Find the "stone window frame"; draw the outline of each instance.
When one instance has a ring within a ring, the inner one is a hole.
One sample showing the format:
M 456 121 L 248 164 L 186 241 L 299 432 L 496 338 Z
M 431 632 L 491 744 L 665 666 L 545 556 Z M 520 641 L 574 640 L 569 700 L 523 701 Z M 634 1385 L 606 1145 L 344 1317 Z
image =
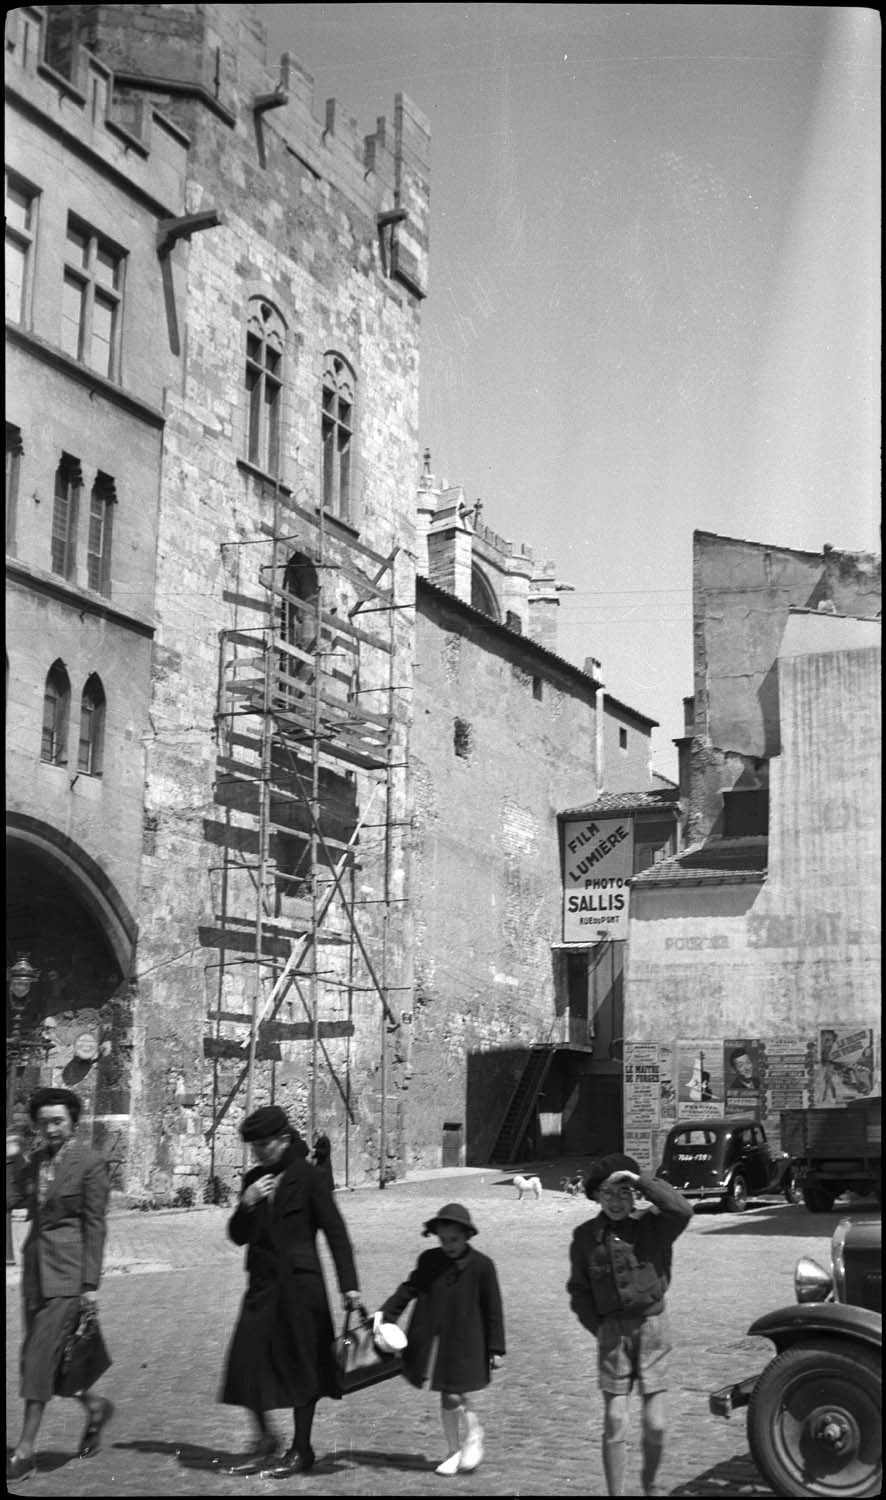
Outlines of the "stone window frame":
M 320 450 L 320 478 L 321 508 L 332 516 L 355 530 L 359 529 L 359 378 L 353 361 L 339 348 L 327 348 L 323 354 L 321 375 Z
M 69 211 L 66 225 L 62 291 L 60 342 L 65 353 L 107 379 L 116 382 L 120 380 L 126 251 L 118 244 L 97 230 L 79 215 Z M 107 357 L 95 358 L 98 322 L 96 308 L 103 308 L 109 316 L 109 333 L 107 339 L 98 338 L 99 349 L 107 348 Z M 79 298 L 79 308 L 70 303 L 69 294 Z M 79 261 L 71 252 L 74 247 L 79 248 Z M 72 340 L 70 331 L 74 328 L 77 332 Z
M 104 745 L 107 701 L 103 685 L 98 674 L 93 671 L 87 679 L 81 692 L 77 766 L 78 774 L 101 777 L 104 766 Z
M 5 173 L 5 248 L 6 252 L 5 281 L 6 318 L 24 328 L 30 328 L 32 320 L 33 289 L 39 210 L 41 190 L 17 172 L 7 169 Z M 9 299 L 13 284 L 9 279 L 10 271 L 18 260 L 22 269 L 21 281 L 18 291 L 18 309 L 10 311 Z M 14 210 L 17 206 L 23 209 L 23 221 L 18 223 Z M 14 195 L 24 201 L 17 205 Z
M 18 503 L 21 474 L 21 461 L 24 451 L 21 429 L 14 423 L 6 422 L 6 519 L 5 524 L 6 528 L 5 543 L 7 553 L 15 556 L 16 544 Z
M 70 712 L 70 698 L 71 690 L 70 679 L 63 661 L 59 657 L 50 667 L 46 675 L 44 687 L 40 758 L 44 763 L 63 766 L 67 764 L 67 746 Z
M 287 352 L 288 329 L 286 320 L 276 300 L 261 289 L 249 289 L 244 328 L 243 432 L 242 451 L 247 463 L 275 480 L 284 480 L 285 428 L 285 408 L 288 379 Z M 271 392 L 274 400 L 267 400 Z
M 70 580 L 76 576 L 77 537 L 83 477 L 79 459 L 64 451 L 55 472 L 51 529 L 51 572 Z
M 100 470 L 96 474 L 91 488 L 86 552 L 87 574 L 87 587 L 107 597 L 111 595 L 111 555 L 113 528 L 113 513 L 117 500 L 116 485 L 112 477 Z

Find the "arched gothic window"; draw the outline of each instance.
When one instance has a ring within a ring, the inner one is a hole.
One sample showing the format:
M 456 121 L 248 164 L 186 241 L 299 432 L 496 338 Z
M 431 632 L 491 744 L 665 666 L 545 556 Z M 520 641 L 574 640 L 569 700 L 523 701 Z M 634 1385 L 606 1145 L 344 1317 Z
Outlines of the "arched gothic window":
M 278 475 L 280 471 L 281 449 L 281 415 L 284 372 L 284 326 L 282 320 L 270 303 L 261 297 L 250 298 L 248 315 L 245 381 L 247 400 L 247 456 L 249 461 L 269 474 Z
M 471 605 L 495 621 L 500 621 L 500 612 L 494 591 L 482 571 L 473 565 L 471 576 Z
M 354 407 L 356 379 L 353 371 L 341 356 L 330 352 L 325 357 L 322 394 L 323 498 L 323 506 L 341 520 L 353 521 L 352 467 L 354 428 Z
M 83 774 L 98 776 L 102 774 L 105 718 L 105 696 L 101 681 L 97 674 L 93 674 L 87 679 L 81 698 L 77 770 Z
M 45 681 L 41 751 L 41 760 L 54 764 L 67 764 L 67 741 L 70 699 L 70 682 L 63 663 L 58 659 L 50 668 Z
M 317 571 L 309 558 L 296 552 L 289 560 L 283 576 L 284 597 L 281 604 L 281 637 L 283 642 L 304 652 L 313 652 L 317 636 L 317 610 L 320 588 Z M 311 668 L 297 657 L 283 650 L 280 654 L 279 669 L 286 677 L 305 679 L 311 675 Z M 299 689 L 290 688 L 285 681 L 281 685 L 283 699 L 288 702 Z

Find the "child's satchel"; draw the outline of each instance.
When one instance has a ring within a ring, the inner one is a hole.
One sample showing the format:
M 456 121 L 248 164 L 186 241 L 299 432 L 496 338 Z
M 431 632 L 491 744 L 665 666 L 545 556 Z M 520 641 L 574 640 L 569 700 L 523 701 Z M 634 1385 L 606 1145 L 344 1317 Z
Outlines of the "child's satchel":
M 339 1390 L 342 1396 L 404 1373 L 402 1355 L 383 1352 L 376 1344 L 373 1321 L 362 1303 L 355 1312 L 348 1310 L 345 1315 L 342 1331 L 333 1343 L 333 1352 Z

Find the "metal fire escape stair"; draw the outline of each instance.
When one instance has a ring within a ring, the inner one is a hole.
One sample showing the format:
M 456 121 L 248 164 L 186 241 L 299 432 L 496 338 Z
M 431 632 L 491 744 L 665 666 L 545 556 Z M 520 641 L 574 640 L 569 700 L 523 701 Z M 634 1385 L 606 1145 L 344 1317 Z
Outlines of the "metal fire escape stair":
M 556 1048 L 550 1044 L 534 1044 L 510 1100 L 490 1155 L 491 1162 L 503 1164 L 515 1160 L 519 1149 L 531 1121 L 536 1103 L 549 1071 Z

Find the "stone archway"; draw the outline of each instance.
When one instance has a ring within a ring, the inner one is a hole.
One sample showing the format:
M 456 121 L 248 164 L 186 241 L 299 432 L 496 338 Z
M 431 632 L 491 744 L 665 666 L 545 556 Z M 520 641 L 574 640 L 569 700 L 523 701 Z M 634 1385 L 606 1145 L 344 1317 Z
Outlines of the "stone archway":
M 21 1033 L 32 1045 L 17 1058 L 10 1057 L 8 1113 L 21 1120 L 24 1102 L 34 1088 L 43 1084 L 71 1087 L 84 1100 L 80 1131 L 121 1167 L 127 1152 L 130 1117 L 131 1018 L 131 976 L 136 930 L 133 920 L 105 874 L 72 840 L 36 819 L 11 814 L 7 826 L 7 968 L 24 952 L 38 974 L 20 1012 Z M 116 1170 L 113 1186 L 122 1186 L 122 1171 Z

